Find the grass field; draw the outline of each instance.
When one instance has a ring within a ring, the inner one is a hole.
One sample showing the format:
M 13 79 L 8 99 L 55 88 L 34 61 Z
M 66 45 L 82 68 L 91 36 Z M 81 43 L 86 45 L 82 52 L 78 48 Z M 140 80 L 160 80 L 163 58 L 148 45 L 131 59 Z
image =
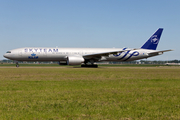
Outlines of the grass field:
M 12 120 L 21 119 L 67 119 L 120 119 L 124 120 L 139 119 L 180 119 L 180 67 L 121 67 L 115 68 L 116 67 L 107 68 L 109 67 L 91 68 L 76 68 L 48 67 L 44 68 L 40 67 L 24 68 L 23 67 L 17 68 L 0 67 L 0 119 L 14 119 Z

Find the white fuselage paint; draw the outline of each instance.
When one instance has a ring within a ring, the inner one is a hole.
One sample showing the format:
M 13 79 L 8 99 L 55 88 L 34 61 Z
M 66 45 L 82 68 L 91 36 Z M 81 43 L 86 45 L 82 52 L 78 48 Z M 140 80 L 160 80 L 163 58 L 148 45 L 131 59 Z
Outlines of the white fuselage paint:
M 100 53 L 115 51 L 120 51 L 124 49 L 122 48 L 40 48 L 29 47 L 25 48 L 20 48 L 12 50 L 11 49 L 11 54 L 7 53 L 3 56 L 5 57 L 12 60 L 23 61 L 66 61 L 68 56 L 81 56 L 85 58 L 85 59 L 87 58 L 83 55 L 88 55 Z M 136 50 L 131 50 L 127 51 L 117 54 L 110 54 L 106 56 L 101 56 L 101 58 L 98 58 L 98 61 L 131 61 L 145 58 L 152 57 L 147 54 L 153 52 L 157 51 L 156 50 L 138 49 Z M 97 58 L 92 58 L 95 59 Z M 156 55 L 152 55 L 154 56 Z

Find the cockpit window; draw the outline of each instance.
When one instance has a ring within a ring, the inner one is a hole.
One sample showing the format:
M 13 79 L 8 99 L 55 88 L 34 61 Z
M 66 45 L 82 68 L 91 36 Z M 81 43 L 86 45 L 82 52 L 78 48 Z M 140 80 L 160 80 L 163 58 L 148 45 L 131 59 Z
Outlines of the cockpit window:
M 7 51 L 6 53 L 11 53 L 11 51 Z

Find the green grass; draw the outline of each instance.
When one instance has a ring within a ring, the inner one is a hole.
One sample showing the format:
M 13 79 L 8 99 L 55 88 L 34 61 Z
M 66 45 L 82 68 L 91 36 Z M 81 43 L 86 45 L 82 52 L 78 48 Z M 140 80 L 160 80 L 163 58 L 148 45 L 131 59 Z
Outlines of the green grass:
M 34 68 L 6 68 L 0 68 L 0 119 L 73 119 L 122 119 L 126 120 L 137 119 L 180 119 L 180 67 L 158 67 L 122 68 L 88 68 Z

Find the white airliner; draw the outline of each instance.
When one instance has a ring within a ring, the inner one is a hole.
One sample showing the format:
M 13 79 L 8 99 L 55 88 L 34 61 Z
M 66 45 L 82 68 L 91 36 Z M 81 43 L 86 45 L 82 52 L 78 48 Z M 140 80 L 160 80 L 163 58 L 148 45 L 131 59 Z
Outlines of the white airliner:
M 94 62 L 109 61 L 130 61 L 142 59 L 151 57 L 163 54 L 163 53 L 169 51 L 173 51 L 171 50 L 162 50 L 160 51 L 156 50 L 158 44 L 163 30 L 162 28 L 159 28 L 146 42 L 141 48 L 134 49 L 122 48 L 55 48 L 35 47 L 28 47 L 15 49 L 8 51 L 4 55 L 4 57 L 12 60 L 19 61 L 58 61 L 60 66 L 61 65 L 80 65 L 83 67 L 90 67 L 94 66 L 97 67 L 97 65 L 94 65 Z M 18 66 L 18 62 L 17 65 L 15 66 Z

